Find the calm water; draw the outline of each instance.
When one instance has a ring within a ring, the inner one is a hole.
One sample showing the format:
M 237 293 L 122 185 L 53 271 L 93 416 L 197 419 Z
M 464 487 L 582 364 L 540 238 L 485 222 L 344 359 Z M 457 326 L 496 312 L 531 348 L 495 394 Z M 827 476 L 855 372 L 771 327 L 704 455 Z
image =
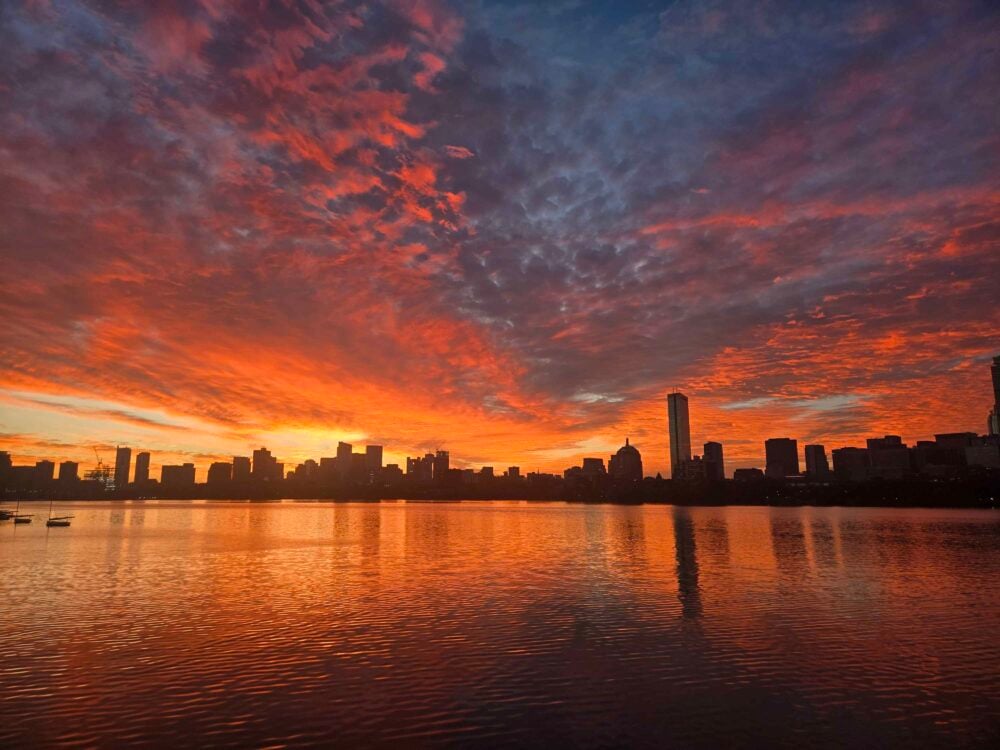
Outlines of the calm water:
M 129 746 L 395 745 L 640 746 L 988 746 L 1000 736 L 1000 514 L 974 511 L 627 507 L 508 503 L 392 504 L 275 503 L 182 503 L 79 504 L 70 529 L 0 524 L 0 746 Z

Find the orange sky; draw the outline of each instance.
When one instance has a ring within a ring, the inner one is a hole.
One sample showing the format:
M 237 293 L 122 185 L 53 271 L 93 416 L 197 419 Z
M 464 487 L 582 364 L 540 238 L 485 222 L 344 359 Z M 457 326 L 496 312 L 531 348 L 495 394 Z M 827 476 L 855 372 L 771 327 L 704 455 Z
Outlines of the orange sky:
M 892 432 L 911 442 L 945 431 L 983 431 L 992 399 L 988 360 L 1000 352 L 1000 166 L 995 93 L 1000 85 L 996 16 L 961 3 L 934 15 L 885 8 L 871 24 L 872 4 L 846 5 L 834 20 L 815 9 L 772 23 L 737 7 L 713 15 L 693 2 L 649 18 L 619 8 L 599 17 L 500 4 L 471 9 L 425 0 L 365 5 L 244 6 L 222 1 L 95 8 L 77 2 L 23 4 L 0 27 L 0 320 L 0 447 L 22 463 L 44 458 L 92 461 L 95 446 L 107 462 L 116 443 L 152 451 L 154 466 L 185 459 L 205 464 L 266 445 L 286 464 L 333 454 L 338 440 L 384 444 L 389 462 L 439 448 L 451 450 L 453 464 L 560 471 L 587 455 L 606 457 L 628 437 L 642 451 L 646 473 L 668 472 L 664 395 L 677 385 L 691 397 L 692 442 L 723 441 L 729 468 L 761 464 L 764 438 L 784 435 L 833 447 Z

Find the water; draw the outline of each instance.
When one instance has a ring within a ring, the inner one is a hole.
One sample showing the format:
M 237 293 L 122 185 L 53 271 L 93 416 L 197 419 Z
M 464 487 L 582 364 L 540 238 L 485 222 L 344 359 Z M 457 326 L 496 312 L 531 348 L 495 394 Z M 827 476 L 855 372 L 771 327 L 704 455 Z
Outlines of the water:
M 63 505 L 77 515 L 70 529 L 0 524 L 0 746 L 378 746 L 661 747 L 989 746 L 1000 738 L 1000 517 L 994 512 L 933 510 L 622 507 L 515 503 L 163 503 Z

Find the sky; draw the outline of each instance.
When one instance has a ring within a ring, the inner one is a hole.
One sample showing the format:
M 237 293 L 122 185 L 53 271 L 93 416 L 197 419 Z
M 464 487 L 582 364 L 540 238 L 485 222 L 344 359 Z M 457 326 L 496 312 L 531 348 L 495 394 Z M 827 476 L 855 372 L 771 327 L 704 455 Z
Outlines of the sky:
M 835 447 L 890 433 L 912 442 L 942 431 L 984 431 L 991 398 L 989 363 L 1000 348 L 1000 11 L 992 2 L 510 2 L 255 0 L 13 0 L 0 4 L 0 444 L 21 464 L 42 458 L 109 461 L 116 443 L 153 451 L 153 464 L 226 458 L 265 444 L 287 464 L 334 454 L 337 441 L 384 444 L 388 462 L 438 449 L 450 449 L 453 465 L 559 471 L 586 456 L 606 457 L 628 438 L 642 453 L 646 474 L 670 471 L 664 396 L 677 387 L 691 398 L 692 444 L 721 440 L 729 469 L 762 464 L 764 438 L 786 436 Z

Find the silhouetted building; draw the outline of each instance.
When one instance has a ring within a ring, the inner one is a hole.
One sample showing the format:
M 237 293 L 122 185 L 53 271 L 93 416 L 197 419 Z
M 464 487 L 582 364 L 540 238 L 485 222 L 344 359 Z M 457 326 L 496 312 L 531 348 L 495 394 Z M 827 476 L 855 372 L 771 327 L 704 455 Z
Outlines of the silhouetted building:
M 150 452 L 138 452 L 136 456 L 134 482 L 136 484 L 145 484 L 149 482 L 150 462 Z
M 421 482 L 430 482 L 433 477 L 433 468 L 434 458 L 433 454 L 426 454 L 425 456 L 414 458 L 407 458 L 406 469 L 406 474 L 412 481 Z
M 251 471 L 252 478 L 256 481 L 280 481 L 283 477 L 283 464 L 279 464 L 277 461 L 266 448 L 262 447 L 253 451 L 252 473 Z
M 962 433 L 948 433 L 935 435 L 935 444 L 939 447 L 945 449 L 953 449 L 963 453 L 965 448 L 975 444 L 977 437 L 976 433 L 968 432 Z
M 161 467 L 161 485 L 167 489 L 186 489 L 192 487 L 195 483 L 195 468 L 193 463 L 186 463 L 182 465 L 165 465 Z
M 674 478 L 680 481 L 699 482 L 706 481 L 709 477 L 709 464 L 700 457 L 696 455 L 681 464 L 680 469 L 680 473 Z
M 765 473 L 767 477 L 780 479 L 786 477 L 799 475 L 799 463 L 797 447 L 797 440 L 788 438 L 772 438 L 765 441 L 766 466 Z
M 46 459 L 36 462 L 34 469 L 34 476 L 37 482 L 43 484 L 53 481 L 55 473 L 55 463 Z
M 845 481 L 863 481 L 868 478 L 869 468 L 868 449 L 849 447 L 844 447 L 833 450 L 833 470 L 837 479 Z
M 988 416 L 987 429 L 987 435 L 991 436 L 1000 435 L 1000 356 L 995 356 L 991 367 L 991 371 L 994 399 L 994 405 Z
M 350 473 L 352 464 L 353 446 L 340 440 L 337 447 L 336 457 L 337 461 L 336 466 L 336 473 L 341 480 L 347 479 Z
M 69 461 L 64 461 L 60 463 L 59 468 L 58 478 L 60 482 L 73 482 L 79 480 L 79 465 L 77 462 Z
M 996 469 L 1000 469 L 1000 444 L 983 441 L 976 445 L 970 446 L 965 449 L 965 463 L 971 467 L 983 467 Z
M 0 451 L 0 476 L 4 475 L 8 470 L 12 468 L 12 460 L 9 451 Z
M 116 448 L 116 453 L 114 473 L 114 481 L 116 489 L 120 490 L 126 488 L 129 483 L 131 464 L 131 449 L 127 447 L 119 447 Z
M 249 457 L 241 456 L 234 456 L 232 463 L 232 480 L 239 482 L 246 482 L 250 480 L 252 475 L 251 460 Z
M 619 481 L 640 481 L 643 477 L 641 456 L 638 450 L 629 444 L 630 439 L 626 438 L 626 443 L 617 453 L 610 457 L 609 473 L 612 478 Z
M 703 447 L 703 460 L 705 464 L 706 478 L 712 480 L 721 480 L 725 478 L 725 473 L 723 451 L 722 443 L 711 441 L 705 443 Z
M 607 472 L 603 459 L 590 457 L 582 459 L 581 476 L 592 479 L 598 479 L 606 476 Z
M 484 466 L 480 468 L 479 476 L 482 481 L 489 481 L 494 479 L 494 467 L 490 466 Z
M 382 479 L 385 484 L 390 487 L 397 487 L 403 483 L 404 477 L 402 469 L 396 464 L 387 464 L 382 471 Z
M 383 457 L 383 446 L 379 445 L 367 445 L 365 450 L 366 462 L 366 466 L 369 481 L 374 481 L 378 479 L 381 473 Z
M 867 440 L 869 478 L 876 477 L 886 479 L 900 479 L 911 473 L 911 462 L 909 449 L 899 436 L 888 435 L 882 438 L 871 438 Z
M 830 468 L 824 446 L 819 444 L 805 445 L 804 451 L 805 455 L 806 472 L 810 478 L 818 480 L 824 480 L 830 478 Z
M 232 477 L 232 464 L 227 462 L 213 462 L 209 467 L 207 474 L 207 483 L 212 484 L 227 483 L 231 481 Z
M 505 476 L 510 479 L 521 479 L 520 467 L 516 466 L 509 466 L 506 472 L 505 471 Z
M 691 459 L 691 450 L 688 397 L 679 392 L 675 392 L 667 395 L 668 413 L 668 426 L 670 445 L 671 474 L 674 478 L 679 476 L 683 463 Z
M 449 451 L 438 450 L 433 460 L 433 479 L 436 481 L 443 481 L 448 475 L 450 460 Z
M 733 476 L 734 481 L 759 481 L 764 479 L 764 472 L 758 468 L 741 468 L 735 470 Z

